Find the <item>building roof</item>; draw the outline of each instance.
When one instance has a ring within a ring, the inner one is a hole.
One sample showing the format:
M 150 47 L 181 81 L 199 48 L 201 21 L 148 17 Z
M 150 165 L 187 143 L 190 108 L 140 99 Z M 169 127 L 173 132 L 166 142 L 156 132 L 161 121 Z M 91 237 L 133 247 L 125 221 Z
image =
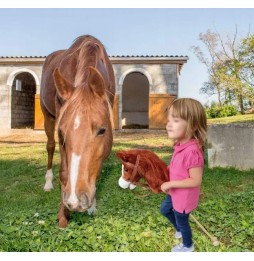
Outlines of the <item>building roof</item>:
M 160 58 L 158 57 L 163 58 L 187 58 L 188 60 L 188 56 L 178 55 L 113 55 L 108 57 L 113 58 Z M 0 58 L 45 58 L 48 56 L 0 56 Z
M 109 56 L 109 58 L 112 64 L 178 64 L 179 66 L 179 71 L 181 71 L 181 69 L 184 63 L 186 63 L 189 58 L 188 56 L 179 55 L 123 55 L 116 55 L 114 56 Z M 42 65 L 44 62 L 47 56 L 0 56 L 0 64 L 4 65 L 17 64 L 23 65 L 26 64 L 33 64 Z

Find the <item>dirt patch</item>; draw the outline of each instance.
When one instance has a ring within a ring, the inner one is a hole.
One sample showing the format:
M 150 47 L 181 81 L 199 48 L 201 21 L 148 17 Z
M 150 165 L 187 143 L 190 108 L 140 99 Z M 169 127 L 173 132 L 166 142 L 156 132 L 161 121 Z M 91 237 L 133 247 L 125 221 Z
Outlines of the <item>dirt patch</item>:
M 0 144 L 17 143 L 29 143 L 46 142 L 47 139 L 44 131 L 36 131 L 28 129 L 22 129 L 24 130 L 19 129 L 17 130 L 1 131 L 0 134 Z
M 114 135 L 114 139 L 115 141 L 124 140 L 143 139 L 146 138 L 153 138 L 165 136 L 166 137 L 167 135 L 166 130 L 154 130 L 140 129 L 137 129 L 133 130 L 124 130 L 118 131 L 120 130 L 115 131 Z
M 0 131 L 0 146 L 5 144 L 9 144 L 14 143 L 12 144 L 33 143 L 46 143 L 47 139 L 46 135 L 44 131 L 40 131 L 29 129 L 12 129 L 10 130 L 5 130 Z M 164 130 L 140 130 L 137 129 L 133 130 L 120 130 L 122 131 L 116 130 L 114 133 L 114 140 L 118 141 L 119 140 L 132 140 L 134 136 L 136 138 L 134 139 L 143 138 L 160 137 L 165 135 L 166 137 L 166 131 Z M 56 140 L 57 142 L 57 135 L 55 135 Z

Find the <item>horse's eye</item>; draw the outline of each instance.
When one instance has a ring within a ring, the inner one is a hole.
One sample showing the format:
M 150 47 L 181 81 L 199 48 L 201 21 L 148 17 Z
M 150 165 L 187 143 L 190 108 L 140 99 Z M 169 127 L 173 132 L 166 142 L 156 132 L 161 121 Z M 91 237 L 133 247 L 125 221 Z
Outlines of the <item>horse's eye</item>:
M 106 130 L 105 128 L 100 128 L 97 132 L 97 136 L 103 136 Z

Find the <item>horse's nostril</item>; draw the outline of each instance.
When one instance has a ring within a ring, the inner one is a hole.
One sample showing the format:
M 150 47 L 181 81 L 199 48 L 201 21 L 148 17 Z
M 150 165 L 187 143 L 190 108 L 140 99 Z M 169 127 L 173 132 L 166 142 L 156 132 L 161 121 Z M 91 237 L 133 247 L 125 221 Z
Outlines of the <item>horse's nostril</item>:
M 68 209 L 72 209 L 72 204 L 68 202 L 66 203 L 68 208 Z
M 89 201 L 87 196 L 86 193 L 82 193 L 80 196 L 80 204 L 82 208 L 87 208 L 89 205 Z

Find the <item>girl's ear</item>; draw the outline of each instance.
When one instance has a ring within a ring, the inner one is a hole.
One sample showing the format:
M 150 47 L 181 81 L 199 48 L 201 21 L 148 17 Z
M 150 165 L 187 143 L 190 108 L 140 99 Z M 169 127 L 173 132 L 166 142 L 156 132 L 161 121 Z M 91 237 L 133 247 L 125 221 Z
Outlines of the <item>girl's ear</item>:
M 193 131 L 192 131 L 194 138 L 197 138 L 198 136 L 198 131 L 197 133 L 198 129 L 198 126 L 197 125 L 193 127 Z
M 193 132 L 197 131 L 198 129 L 198 124 L 195 124 L 193 127 Z

